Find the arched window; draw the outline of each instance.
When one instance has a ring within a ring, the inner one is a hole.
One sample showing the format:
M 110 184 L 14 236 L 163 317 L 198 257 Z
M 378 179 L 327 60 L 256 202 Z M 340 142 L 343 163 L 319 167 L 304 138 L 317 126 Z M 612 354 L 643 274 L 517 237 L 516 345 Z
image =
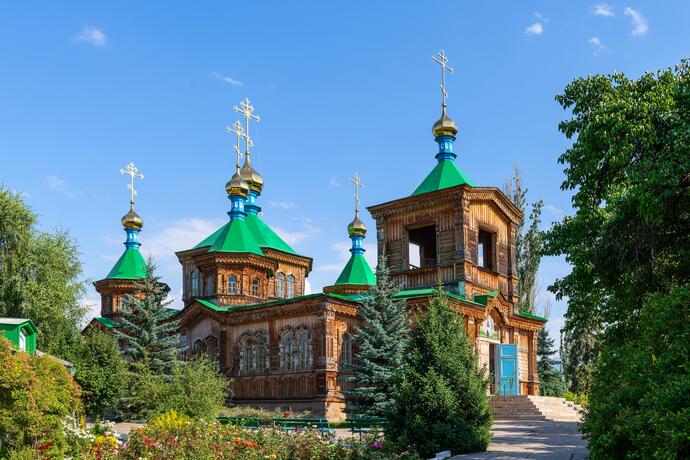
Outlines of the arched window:
M 301 370 L 309 369 L 311 366 L 311 346 L 308 331 L 303 330 L 298 333 L 298 350 L 297 368 Z
M 239 355 L 239 361 L 240 373 L 244 374 L 248 373 L 252 370 L 253 366 L 252 367 L 253 358 L 252 341 L 249 336 L 245 336 L 240 340 Z
M 288 275 L 287 278 L 287 298 L 293 298 L 295 295 L 295 279 L 294 275 Z
M 227 279 L 227 290 L 228 294 L 236 294 L 237 292 L 237 279 L 236 275 L 229 275 Z
M 260 280 L 257 278 L 253 278 L 251 282 L 251 294 L 254 296 L 260 296 Z
M 207 277 L 206 284 L 206 295 L 209 296 L 214 294 L 214 284 L 213 277 L 212 275 Z
M 198 271 L 194 270 L 191 274 L 191 296 L 197 296 L 199 293 L 199 275 Z
M 287 331 L 282 335 L 280 345 L 280 365 L 282 370 L 289 371 L 294 370 L 295 365 L 293 357 L 294 351 L 294 335 L 291 331 Z
M 340 360 L 341 364 L 346 368 L 353 363 L 352 344 L 352 338 L 350 334 L 346 332 L 342 334 L 341 339 L 341 349 Z
M 268 352 L 267 339 L 262 332 L 255 340 L 256 349 L 255 356 L 256 361 L 254 367 L 258 372 L 265 372 L 269 367 L 268 356 Z
M 201 339 L 197 339 L 194 343 L 192 349 L 193 356 L 196 357 L 200 356 L 205 350 L 205 347 L 203 342 Z
M 282 298 L 286 297 L 285 296 L 285 277 L 284 273 L 280 272 L 277 274 L 276 281 L 276 296 Z

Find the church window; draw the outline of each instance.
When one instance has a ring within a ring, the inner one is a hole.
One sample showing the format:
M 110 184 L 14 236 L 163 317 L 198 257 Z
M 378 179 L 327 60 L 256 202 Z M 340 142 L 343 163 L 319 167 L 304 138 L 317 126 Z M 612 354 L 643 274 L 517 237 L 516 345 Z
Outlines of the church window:
M 298 358 L 296 368 L 300 370 L 305 370 L 311 368 L 311 346 L 308 331 L 303 330 L 299 332 L 298 337 Z
M 240 346 L 239 354 L 240 362 L 240 373 L 249 373 L 253 368 L 253 346 L 251 338 L 248 336 L 246 336 L 241 339 Z
M 198 296 L 199 294 L 199 272 L 195 270 L 191 272 L 191 295 L 194 296 Z
M 213 276 L 209 276 L 207 277 L 206 286 L 206 295 L 209 296 L 214 294 L 214 285 Z
M 352 338 L 350 334 L 346 332 L 342 334 L 341 339 L 341 351 L 340 360 L 341 364 L 345 367 L 352 364 L 353 360 L 352 348 L 353 350 Z
M 267 341 L 266 337 L 261 333 L 256 339 L 256 351 L 255 356 L 256 362 L 254 366 L 258 372 L 264 372 L 268 369 L 269 365 L 268 360 L 268 350 Z
M 203 342 L 201 339 L 197 339 L 194 343 L 192 348 L 192 352 L 194 357 L 198 357 L 205 351 L 205 347 Z
M 254 296 L 260 296 L 260 280 L 257 278 L 253 278 L 251 282 L 251 294 Z
M 290 371 L 295 369 L 295 364 L 293 356 L 295 351 L 294 342 L 294 335 L 291 331 L 287 331 L 282 335 L 280 345 L 280 363 L 281 369 L 286 371 Z
M 236 294 L 237 292 L 237 279 L 236 275 L 229 275 L 227 279 L 227 290 L 228 294 Z
M 276 296 L 282 298 L 286 297 L 285 296 L 285 274 L 281 272 L 280 271 L 277 275 L 276 280 Z
M 436 234 L 436 229 L 435 224 L 408 230 L 408 239 L 409 243 L 408 250 L 408 256 L 409 268 L 413 269 L 436 266 L 438 262 L 437 257 Z
M 496 270 L 494 259 L 495 252 L 494 248 L 495 234 L 486 230 L 480 228 L 478 235 L 477 258 L 478 258 L 477 265 L 490 270 Z
M 287 298 L 293 298 L 295 295 L 295 279 L 294 275 L 288 275 L 287 278 Z

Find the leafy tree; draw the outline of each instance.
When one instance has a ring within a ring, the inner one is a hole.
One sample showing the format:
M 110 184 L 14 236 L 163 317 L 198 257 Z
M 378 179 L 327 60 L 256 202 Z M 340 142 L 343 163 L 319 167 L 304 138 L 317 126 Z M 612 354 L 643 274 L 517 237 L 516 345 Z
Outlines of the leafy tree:
M 72 348 L 79 344 L 80 336 L 79 324 L 83 321 L 87 308 L 78 303 L 84 292 L 84 281 L 80 280 L 82 269 L 77 248 L 67 232 L 59 230 L 47 234 L 37 229 L 37 217 L 23 201 L 20 194 L 15 194 L 0 185 L 0 316 L 30 318 L 39 330 L 37 345 L 39 349 L 60 356 L 68 356 Z
M 574 190 L 573 205 L 576 212 L 551 228 L 545 247 L 550 255 L 564 255 L 574 269 L 551 287 L 558 298 L 568 298 L 564 338 L 568 359 L 591 365 L 589 380 L 589 409 L 582 428 L 589 440 L 592 458 L 689 457 L 690 443 L 686 434 L 690 431 L 687 344 L 689 326 L 687 292 L 690 275 L 690 116 L 690 66 L 684 61 L 673 70 L 667 69 L 632 80 L 620 73 L 590 76 L 572 81 L 556 99 L 566 109 L 570 109 L 573 116 L 558 127 L 573 143 L 558 160 L 566 166 L 563 189 Z
M 380 256 L 377 268 L 377 283 L 363 299 L 358 310 L 362 323 L 358 325 L 352 341 L 358 350 L 352 366 L 352 375 L 348 379 L 351 388 L 345 392 L 348 402 L 348 411 L 363 417 L 382 417 L 389 411 L 391 403 L 391 395 L 396 373 L 403 363 L 408 341 L 409 323 L 404 303 L 393 299 L 398 290 L 390 278 L 390 273 L 384 256 Z
M 67 446 L 62 432 L 62 422 L 65 417 L 80 410 L 80 389 L 64 366 L 47 356 L 30 355 L 15 351 L 9 341 L 0 335 L 0 458 L 8 458 L 10 452 L 43 447 L 42 457 L 63 458 L 61 454 Z
M 543 232 L 539 229 L 543 204 L 541 199 L 532 204 L 529 216 L 529 225 L 525 227 L 526 220 L 521 220 L 516 229 L 516 271 L 518 279 L 517 289 L 518 305 L 520 311 L 534 313 L 537 293 L 537 275 L 542 255 L 543 241 Z M 524 186 L 519 168 L 515 166 L 512 180 L 505 181 L 504 192 L 525 217 L 527 210 L 526 194 L 528 190 Z
M 86 337 L 72 359 L 76 369 L 75 379 L 82 389 L 82 398 L 86 413 L 90 415 L 101 415 L 106 408 L 114 407 L 128 386 L 126 373 L 127 365 L 121 354 L 119 347 L 114 337 L 110 334 L 96 332 Z
M 544 396 L 562 396 L 565 391 L 565 386 L 561 371 L 556 368 L 557 361 L 550 357 L 556 353 L 554 346 L 554 339 L 550 337 L 547 329 L 544 326 L 539 333 L 537 343 L 537 370 L 540 381 L 540 393 Z
M 489 382 L 482 369 L 478 368 L 477 354 L 465 330 L 463 317 L 453 310 L 446 295 L 439 286 L 434 294 L 427 312 L 419 312 L 416 327 L 411 336 L 411 347 L 395 392 L 391 394 L 394 404 L 389 416 L 390 424 L 385 436 L 402 447 L 413 447 L 422 458 L 428 458 L 440 451 L 449 449 L 455 454 L 486 450 L 491 438 L 492 413 L 489 406 L 487 392 Z
M 170 378 L 165 384 L 158 398 L 154 413 L 161 414 L 173 410 L 180 414 L 193 418 L 202 418 L 211 419 L 217 416 L 224 405 L 229 393 L 229 380 L 217 370 L 215 361 L 205 355 L 188 362 L 174 364 Z

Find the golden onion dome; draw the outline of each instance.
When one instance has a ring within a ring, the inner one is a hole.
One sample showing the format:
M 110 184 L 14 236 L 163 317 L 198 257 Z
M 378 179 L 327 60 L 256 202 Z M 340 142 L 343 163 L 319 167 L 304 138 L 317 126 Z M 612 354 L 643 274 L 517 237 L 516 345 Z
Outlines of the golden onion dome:
M 247 182 L 243 179 L 238 168 L 238 169 L 232 177 L 230 181 L 226 183 L 226 191 L 229 196 L 233 195 L 237 195 L 247 197 L 249 190 L 249 186 Z
M 244 164 L 240 171 L 241 176 L 247 183 L 250 189 L 261 193 L 263 186 L 263 179 L 261 175 L 251 166 L 249 153 L 247 154 Z
M 142 229 L 143 225 L 143 221 L 141 217 L 134 211 L 133 203 L 130 203 L 130 208 L 129 212 L 122 217 L 121 222 L 124 228 Z
M 444 103 L 442 110 L 442 114 L 440 118 L 435 122 L 432 128 L 432 132 L 435 138 L 436 137 L 447 135 L 455 137 L 458 131 L 457 124 L 451 119 L 447 116 L 445 104 Z
M 365 224 L 360 220 L 357 212 L 354 219 L 350 224 L 349 224 L 347 228 L 350 235 L 354 234 L 365 235 L 367 231 Z

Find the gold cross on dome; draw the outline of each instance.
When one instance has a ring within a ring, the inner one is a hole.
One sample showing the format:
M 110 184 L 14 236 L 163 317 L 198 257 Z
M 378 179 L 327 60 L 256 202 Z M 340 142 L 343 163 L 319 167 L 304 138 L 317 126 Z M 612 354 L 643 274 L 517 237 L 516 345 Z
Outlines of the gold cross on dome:
M 238 105 L 234 106 L 234 110 L 240 114 L 244 115 L 245 119 L 245 124 L 244 135 L 246 143 L 246 152 L 249 153 L 249 148 L 254 145 L 249 136 L 249 123 L 251 118 L 259 122 L 261 118 L 257 115 L 253 114 L 255 109 L 248 98 L 246 98 Z
M 121 174 L 126 174 L 130 176 L 130 182 L 127 186 L 131 193 L 130 203 L 133 205 L 134 203 L 134 198 L 137 194 L 134 184 L 134 180 L 136 176 L 137 177 L 144 180 L 144 176 L 141 172 L 140 174 L 138 168 L 131 161 L 126 167 L 120 170 Z
M 365 187 L 357 173 L 354 173 L 352 177 L 348 180 L 355 185 L 355 192 L 354 196 L 355 200 L 355 211 L 357 215 L 358 213 L 358 208 L 360 200 L 359 195 L 359 190 L 360 188 L 364 189 Z
M 226 131 L 229 133 L 234 133 L 237 137 L 237 144 L 233 147 L 236 154 L 237 161 L 236 162 L 236 166 L 239 170 L 240 165 L 240 161 L 242 156 L 242 153 L 240 147 L 240 139 L 243 138 L 247 139 L 246 135 L 240 121 L 238 120 L 231 126 L 226 127 Z
M 446 103 L 447 94 L 445 84 L 445 69 L 452 73 L 454 72 L 453 68 L 447 65 L 448 59 L 445 54 L 443 49 L 438 54 L 432 57 L 433 60 L 441 66 L 442 80 L 440 87 L 442 93 L 443 103 L 444 108 Z

